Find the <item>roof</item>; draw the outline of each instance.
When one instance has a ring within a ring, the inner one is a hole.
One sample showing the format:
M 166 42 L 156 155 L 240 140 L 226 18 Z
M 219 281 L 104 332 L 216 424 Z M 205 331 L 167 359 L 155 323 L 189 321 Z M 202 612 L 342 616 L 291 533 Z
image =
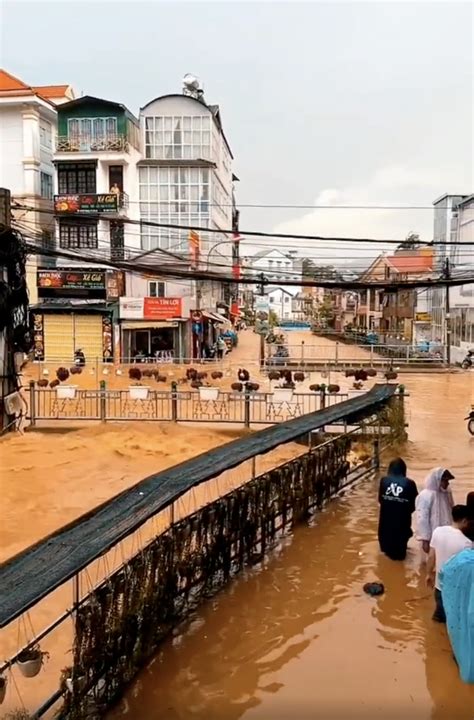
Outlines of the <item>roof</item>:
M 151 100 L 140 108 L 140 115 L 144 109 L 153 103 L 157 101 L 169 98 L 185 98 L 193 102 L 196 102 L 210 111 L 221 134 L 232 159 L 234 159 L 231 149 L 224 132 L 221 119 L 219 106 L 214 104 L 209 106 L 202 97 L 196 98 L 190 95 L 185 95 L 177 93 L 171 93 L 156 97 Z
M 30 86 L 15 76 L 5 70 L 0 68 L 0 95 L 4 97 L 12 97 L 28 95 L 40 97 L 51 105 L 55 106 L 51 99 L 55 98 L 67 97 L 68 92 L 73 95 L 73 91 L 69 85 Z
M 256 260 L 263 258 L 269 254 L 273 252 L 277 252 L 283 257 L 289 259 L 293 259 L 291 256 L 283 252 L 276 248 L 269 248 L 260 251 L 256 253 L 249 257 L 250 262 L 254 262 Z
M 433 255 L 431 254 L 412 254 L 408 255 L 398 254 L 391 256 L 387 256 L 386 261 L 400 273 L 416 273 L 431 272 L 433 268 Z
M 59 112 L 66 112 L 75 108 L 92 103 L 102 104 L 107 107 L 114 108 L 115 110 L 120 109 L 137 125 L 140 124 L 138 120 L 128 109 L 124 104 L 92 96 L 86 95 L 81 97 L 80 97 L 63 104 L 60 108 Z

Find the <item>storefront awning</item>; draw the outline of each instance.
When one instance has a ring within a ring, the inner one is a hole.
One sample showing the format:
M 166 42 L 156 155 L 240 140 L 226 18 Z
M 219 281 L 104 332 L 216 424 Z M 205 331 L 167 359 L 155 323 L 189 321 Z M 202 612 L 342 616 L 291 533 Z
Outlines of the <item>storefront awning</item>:
M 208 311 L 202 311 L 202 315 L 206 318 L 220 324 L 231 324 L 229 320 L 220 314 Z
M 180 322 L 185 322 L 185 319 L 180 318 L 176 318 L 170 321 L 162 320 L 148 320 L 122 321 L 120 326 L 124 330 L 142 330 L 166 328 L 177 328 Z

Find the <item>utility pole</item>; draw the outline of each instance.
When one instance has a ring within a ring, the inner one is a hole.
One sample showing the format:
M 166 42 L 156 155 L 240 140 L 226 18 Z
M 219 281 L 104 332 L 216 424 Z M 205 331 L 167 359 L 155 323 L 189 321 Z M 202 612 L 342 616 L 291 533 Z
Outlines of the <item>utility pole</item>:
M 450 288 L 449 284 L 446 284 L 445 291 L 445 332 L 446 354 L 446 362 L 448 366 L 451 364 L 451 329 L 450 306 Z M 450 264 L 449 256 L 445 258 L 444 276 L 448 283 L 451 277 Z
M 260 368 L 263 368 L 265 363 L 265 335 L 261 329 L 260 336 L 260 341 L 259 360 Z M 265 292 L 265 276 L 263 272 L 259 276 L 260 280 L 258 284 L 258 293 L 260 297 L 264 296 Z M 269 311 L 268 313 L 268 322 L 269 320 Z
M 1 385 L 0 428 L 0 430 L 4 430 L 10 424 L 11 420 L 5 410 L 4 402 L 4 398 L 12 392 L 15 388 L 13 380 L 15 371 L 14 364 L 12 337 L 12 329 L 8 320 L 6 326 L 0 333 L 0 363 Z M 0 242 L 2 245 L 2 234 L 7 233 L 11 226 L 11 196 L 10 191 L 4 188 L 0 188 Z M 8 275 L 6 267 L 0 267 L 0 281 L 8 284 Z

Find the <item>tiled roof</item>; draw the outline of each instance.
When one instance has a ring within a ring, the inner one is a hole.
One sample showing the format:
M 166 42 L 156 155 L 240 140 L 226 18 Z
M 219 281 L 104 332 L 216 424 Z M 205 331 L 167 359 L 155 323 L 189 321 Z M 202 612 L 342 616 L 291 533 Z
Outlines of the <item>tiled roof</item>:
M 7 91 L 22 90 L 31 91 L 31 88 L 20 80 L 3 69 L 0 68 L 0 91 Z
M 395 268 L 395 270 L 401 273 L 420 273 L 433 271 L 433 258 L 432 254 L 426 254 L 408 255 L 396 254 L 386 258 L 390 265 Z
M 56 99 L 64 97 L 74 97 L 69 85 L 59 85 L 41 86 L 33 87 L 28 85 L 18 78 L 14 76 L 5 70 L 0 68 L 0 94 L 5 97 L 12 97 L 30 95 L 35 96 L 39 96 L 50 104 L 54 105 L 52 98 Z
M 33 90 L 44 97 L 48 98 L 58 98 L 68 96 L 69 85 L 49 85 L 45 86 L 34 86 Z

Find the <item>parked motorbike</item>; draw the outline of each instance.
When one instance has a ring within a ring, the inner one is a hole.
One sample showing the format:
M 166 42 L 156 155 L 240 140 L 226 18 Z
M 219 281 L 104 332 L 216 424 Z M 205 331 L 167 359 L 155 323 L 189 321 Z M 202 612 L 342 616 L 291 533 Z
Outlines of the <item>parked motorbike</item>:
M 468 431 L 471 435 L 474 435 L 474 407 L 473 405 L 469 414 L 465 419 L 468 423 L 467 427 Z
M 462 369 L 470 369 L 473 365 L 473 360 L 474 350 L 469 350 L 461 365 Z

